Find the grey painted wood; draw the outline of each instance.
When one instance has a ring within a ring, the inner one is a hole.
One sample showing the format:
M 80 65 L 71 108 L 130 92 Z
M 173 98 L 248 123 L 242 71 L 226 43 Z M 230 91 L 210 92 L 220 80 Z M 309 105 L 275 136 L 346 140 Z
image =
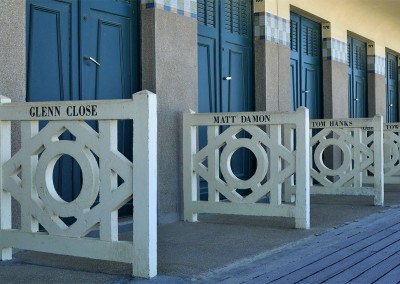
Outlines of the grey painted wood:
M 379 283 L 400 283 L 400 208 L 393 208 L 381 213 L 377 213 L 361 220 L 342 226 L 319 235 L 308 238 L 293 245 L 273 253 L 265 255 L 247 263 L 211 275 L 203 279 L 205 283 L 213 282 L 232 283 L 345 283 L 371 283 L 375 281 Z
M 396 254 L 372 267 L 362 274 L 357 276 L 350 280 L 351 282 L 362 283 L 374 283 L 372 282 L 379 280 L 382 276 L 382 278 L 396 267 L 400 265 L 400 254 Z M 400 274 L 399 276 L 396 282 L 400 280 Z M 389 283 L 391 282 L 386 282 Z

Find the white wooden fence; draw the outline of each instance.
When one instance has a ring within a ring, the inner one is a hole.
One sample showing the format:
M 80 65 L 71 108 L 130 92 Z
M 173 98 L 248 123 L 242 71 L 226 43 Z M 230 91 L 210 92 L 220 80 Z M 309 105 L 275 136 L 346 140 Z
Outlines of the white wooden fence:
M 383 138 L 384 142 L 383 141 L 384 149 L 384 166 L 385 184 L 400 184 L 400 123 L 385 123 L 384 126 Z
M 1 97 L 0 114 L 0 240 L 1 261 L 12 259 L 12 247 L 17 248 L 121 262 L 132 263 L 133 275 L 148 278 L 157 274 L 157 135 L 157 127 L 156 96 L 150 92 L 144 91 L 133 95 L 132 100 L 25 103 L 11 103 L 8 98 Z M 56 162 L 63 155 L 69 155 L 76 160 L 82 171 L 83 182 L 81 192 L 73 202 L 64 202 L 54 189 L 53 172 Z M 134 127 L 133 144 L 133 164 L 117 150 L 117 120 L 133 120 Z M 132 242 L 118 240 L 118 210 L 133 197 L 133 238 Z M 11 121 L 21 121 L 21 149 L 11 158 Z M 21 229 L 14 229 L 12 225 L 11 196 L 21 205 Z M 84 237 L 98 225 L 100 235 L 99 239 Z M 77 140 L 59 140 L 59 136 L 66 131 L 72 133 Z M 89 126 L 84 120 L 98 120 L 98 132 Z M 76 222 L 69 226 L 64 223 L 61 217 L 76 217 Z M 50 121 L 39 131 L 39 120 Z M 39 224 L 44 228 L 46 232 L 39 232 Z M 118 186 L 118 176 L 124 181 Z M 93 206 L 97 198 L 99 203 Z
M 311 164 L 311 194 L 365 195 L 370 196 L 374 196 L 374 204 L 383 206 L 384 202 L 383 148 L 383 141 L 382 116 L 378 116 L 368 119 L 340 119 L 310 120 L 310 136 L 311 134 L 310 146 L 312 150 L 310 162 Z M 366 178 L 365 173 L 368 168 L 370 171 L 370 177 Z M 332 165 L 327 165 L 329 160 Z M 372 182 L 372 186 L 367 184 Z
M 294 113 L 266 113 L 262 112 L 198 114 L 191 112 L 185 113 L 183 126 L 184 156 L 183 168 L 184 174 L 184 218 L 188 221 L 196 221 L 198 213 L 213 213 L 270 216 L 295 217 L 296 228 L 309 228 L 310 224 L 309 183 L 309 130 L 308 109 L 301 108 Z M 231 159 L 235 152 L 242 148 L 247 149 L 254 154 L 256 167 L 253 175 L 247 180 L 240 179 L 232 172 Z M 293 179 L 295 188 L 296 199 L 294 203 L 282 203 L 282 184 L 288 179 Z M 283 125 L 290 125 L 292 130 L 287 133 L 295 140 L 295 149 L 289 149 L 282 144 L 282 129 Z M 207 127 L 207 144 L 203 149 L 197 150 L 198 130 L 200 126 Z M 200 177 L 208 182 L 208 200 L 199 200 L 199 181 Z M 240 194 L 241 190 L 247 190 L 247 194 Z M 248 135 L 241 135 L 244 131 Z

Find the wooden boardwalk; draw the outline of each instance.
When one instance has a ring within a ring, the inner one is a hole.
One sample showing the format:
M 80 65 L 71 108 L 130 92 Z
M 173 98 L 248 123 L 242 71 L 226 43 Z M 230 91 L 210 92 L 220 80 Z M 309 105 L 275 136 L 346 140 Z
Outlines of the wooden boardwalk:
M 197 282 L 204 283 L 332 283 L 400 283 L 400 208 L 392 208 L 381 213 L 374 214 L 359 221 L 350 223 L 317 236 L 313 236 L 301 241 L 284 247 L 241 263 L 236 264 L 208 275 Z

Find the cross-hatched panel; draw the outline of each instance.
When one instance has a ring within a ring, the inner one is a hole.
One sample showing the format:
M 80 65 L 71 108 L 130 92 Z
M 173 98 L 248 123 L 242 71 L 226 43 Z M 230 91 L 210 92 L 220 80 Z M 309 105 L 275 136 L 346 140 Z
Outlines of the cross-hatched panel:
M 384 200 L 383 179 L 383 152 L 381 146 L 383 142 L 382 135 L 382 124 L 383 120 L 382 116 L 375 116 L 374 118 L 362 119 L 311 120 L 310 125 L 312 126 L 310 144 L 312 151 L 310 157 L 311 193 L 316 194 L 349 195 L 360 195 L 373 196 L 375 205 L 383 206 Z M 363 173 L 369 170 L 369 176 Z
M 198 213 L 215 213 L 241 215 L 295 217 L 296 228 L 309 228 L 309 175 L 308 156 L 309 150 L 308 127 L 308 110 L 300 107 L 295 113 L 279 113 L 269 114 L 262 112 L 251 112 L 208 114 L 197 114 L 190 112 L 184 113 L 184 218 L 188 221 L 196 221 Z M 250 160 L 245 158 L 244 151 L 254 158 L 251 162 L 254 167 L 250 168 L 249 175 L 244 177 L 235 169 L 238 163 L 237 158 L 241 156 L 244 162 L 250 164 Z M 196 147 L 199 128 L 206 130 L 207 140 L 202 142 L 204 146 L 200 149 Z M 206 189 L 208 197 L 199 198 L 201 189 Z M 206 183 L 205 187 L 199 186 L 202 182 Z M 285 186 L 286 193 L 282 192 Z
M 0 237 L 1 241 L 0 260 L 8 260 L 12 258 L 12 248 L 18 248 L 67 255 L 113 261 L 118 261 L 132 264 L 133 275 L 141 277 L 151 277 L 156 275 L 156 243 L 157 237 L 156 208 L 157 158 L 157 143 L 156 96 L 148 91 L 133 94 L 132 100 L 67 101 L 32 103 L 11 103 L 8 98 L 0 97 L 0 148 L 2 155 L 0 170 L 2 185 L 0 189 Z M 67 154 L 80 167 L 82 176 L 81 191 L 73 201 L 65 201 L 55 189 L 53 173 L 58 160 Z M 118 241 L 118 210 L 132 199 L 134 210 L 132 211 L 133 229 L 132 241 Z M 134 122 L 134 134 L 132 145 L 132 162 L 118 151 L 118 124 L 122 120 Z M 11 121 L 20 121 L 21 135 L 21 146 L 17 153 L 11 156 Z M 11 196 L 21 206 L 21 227 L 15 230 L 12 223 Z M 49 115 L 32 117 L 32 110 L 46 111 Z M 98 228 L 98 236 L 87 235 Z M 86 113 L 75 114 L 72 110 L 79 109 Z M 44 230 L 39 232 L 40 225 Z M 39 121 L 43 122 L 39 129 Z M 88 113 L 89 105 L 92 111 Z
M 400 123 L 386 123 L 384 127 L 383 138 L 384 162 L 383 168 L 385 177 L 384 180 L 385 184 L 400 184 Z M 366 178 L 370 178 L 372 172 L 374 172 L 374 167 L 370 166 L 366 173 Z

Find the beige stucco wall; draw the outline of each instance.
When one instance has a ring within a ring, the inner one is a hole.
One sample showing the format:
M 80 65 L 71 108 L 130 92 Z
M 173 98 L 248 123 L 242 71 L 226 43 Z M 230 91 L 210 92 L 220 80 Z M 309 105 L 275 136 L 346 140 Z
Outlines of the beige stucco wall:
M 386 48 L 400 52 L 400 0 L 258 0 L 254 0 L 254 9 L 258 12 L 263 10 L 270 13 L 286 19 L 290 19 L 290 11 L 298 12 L 307 17 L 321 23 L 331 23 L 331 37 L 347 43 L 347 33 L 355 34 L 368 42 L 375 42 L 375 54 L 384 57 Z

